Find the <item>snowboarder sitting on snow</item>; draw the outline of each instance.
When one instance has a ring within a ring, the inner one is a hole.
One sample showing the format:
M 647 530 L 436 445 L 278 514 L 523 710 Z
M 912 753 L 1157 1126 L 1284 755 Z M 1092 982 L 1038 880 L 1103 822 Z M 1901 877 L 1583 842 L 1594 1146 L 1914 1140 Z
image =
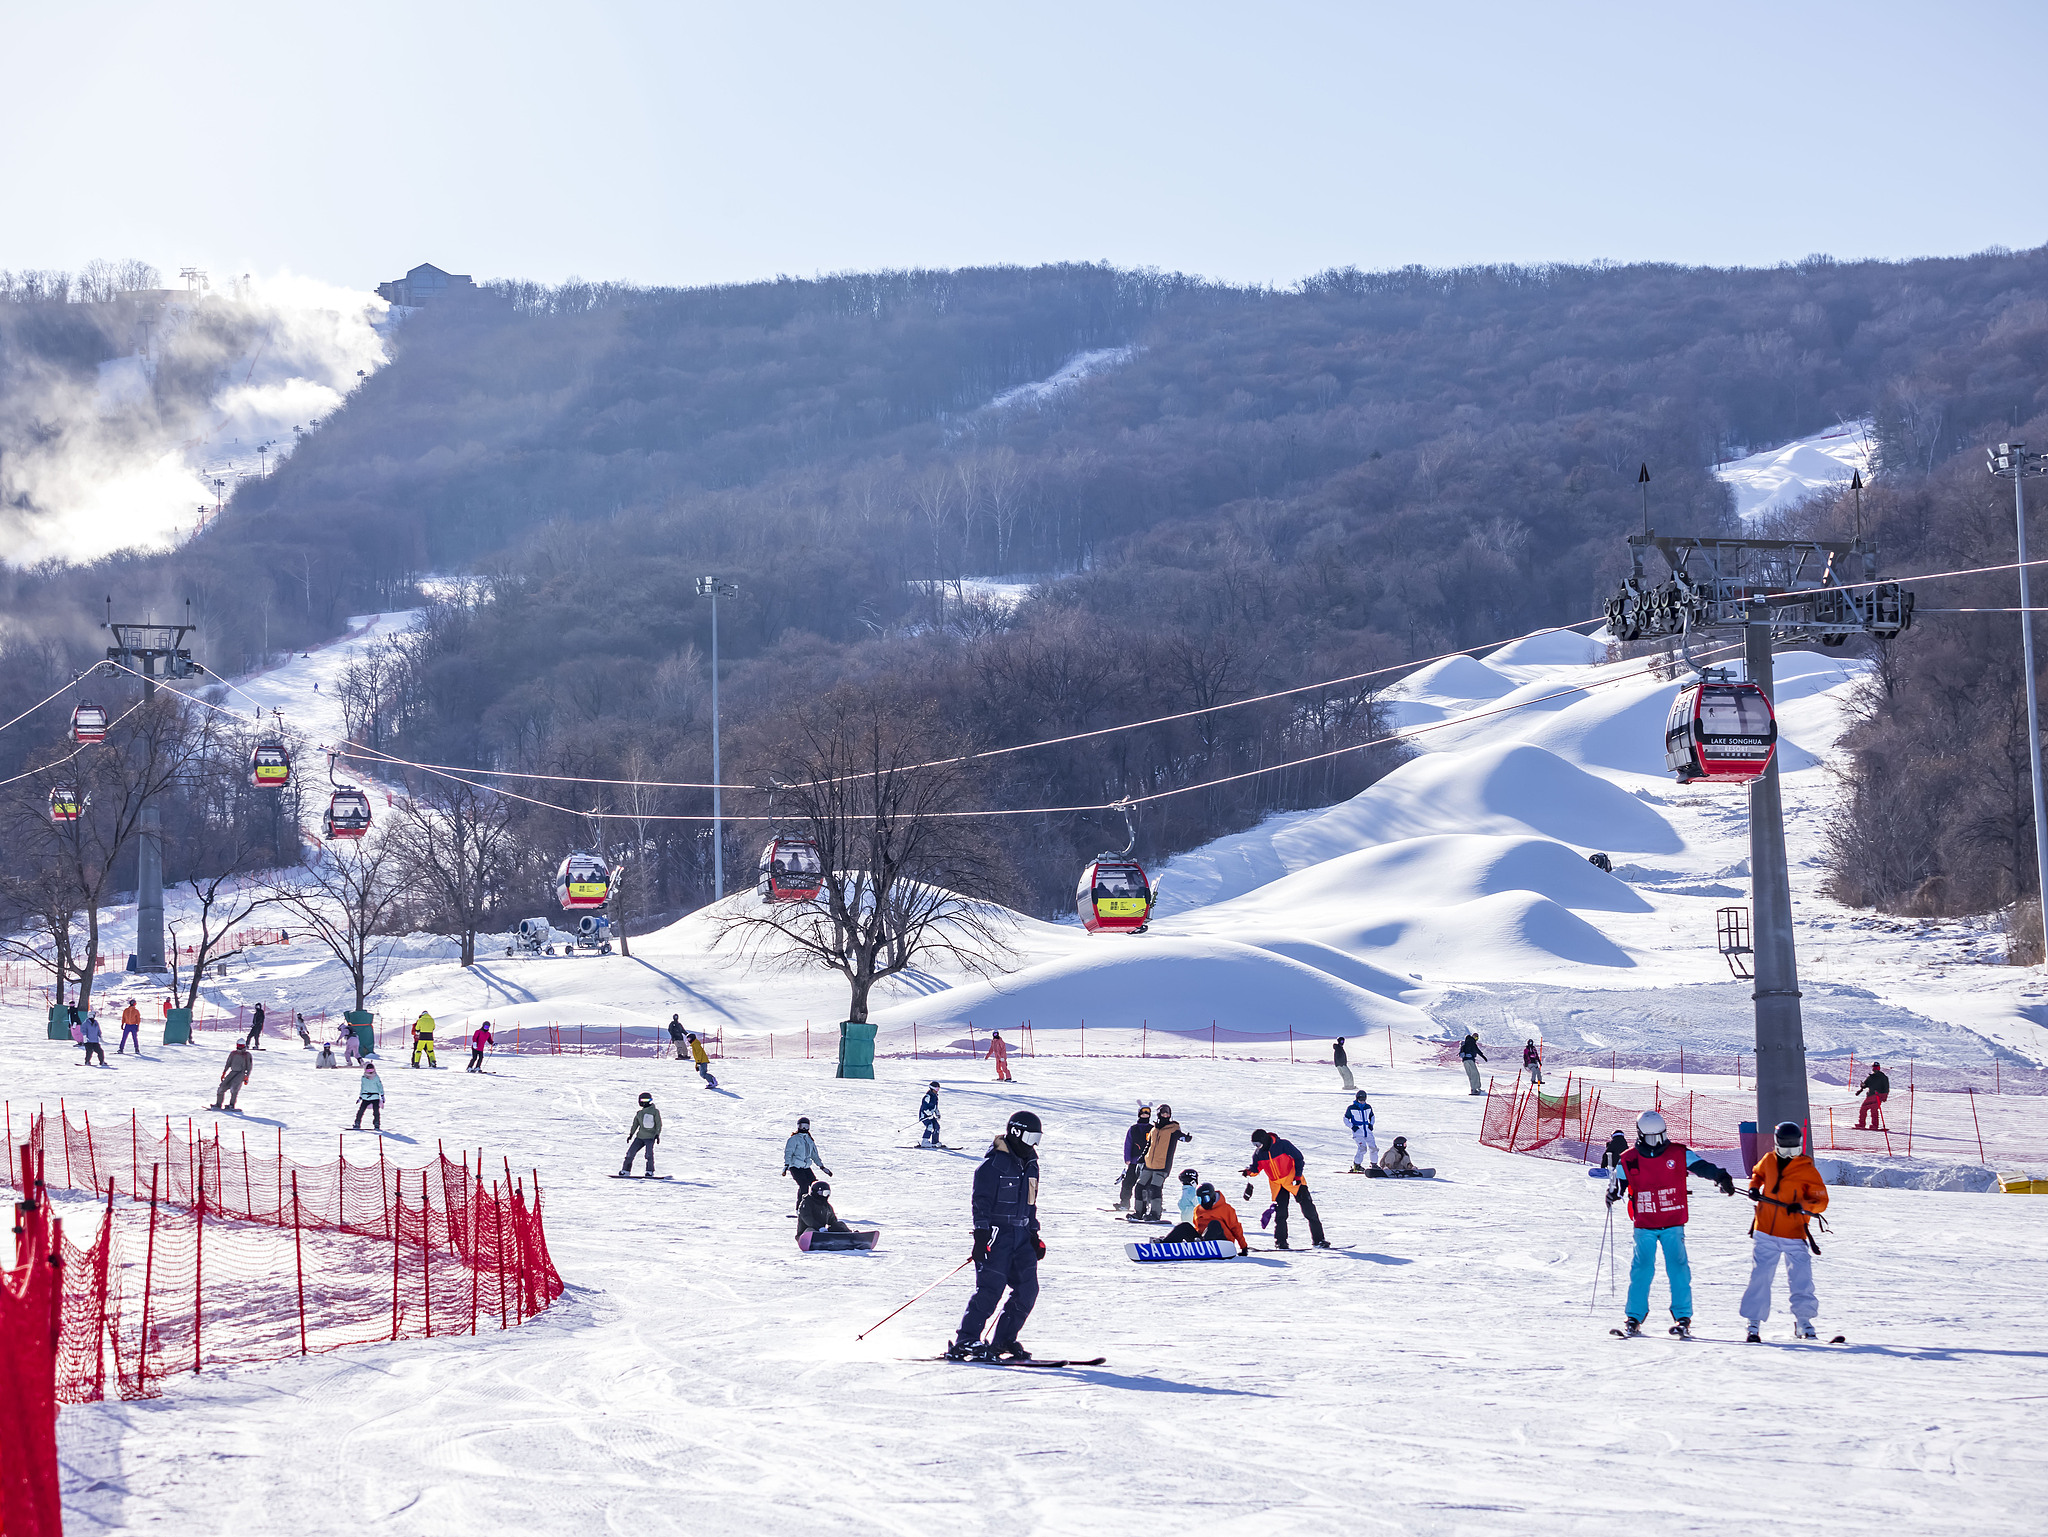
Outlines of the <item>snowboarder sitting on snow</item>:
M 364 1062 L 359 1091 L 359 1101 L 352 1129 L 361 1129 L 361 1120 L 366 1109 L 372 1113 L 374 1129 L 381 1130 L 381 1108 L 385 1098 L 385 1086 L 373 1062 Z
M 1257 1150 L 1253 1164 L 1239 1172 L 1248 1177 L 1260 1172 L 1266 1173 L 1275 1208 L 1274 1242 L 1276 1249 L 1288 1249 L 1287 1234 L 1290 1199 L 1297 1201 L 1310 1226 L 1312 1242 L 1318 1248 L 1330 1247 L 1305 1180 L 1304 1160 L 1298 1148 L 1289 1141 L 1263 1129 L 1252 1132 L 1252 1140 Z M 1248 1179 L 1245 1195 L 1249 1200 L 1253 1188 Z
M 660 1111 L 655 1107 L 651 1093 L 644 1092 L 639 1095 L 638 1106 L 629 1127 L 629 1144 L 620 1173 L 622 1176 L 630 1173 L 634 1158 L 645 1150 L 645 1177 L 652 1177 L 654 1173 L 654 1148 L 660 1139 L 662 1125 Z
M 1114 1210 L 1124 1211 L 1130 1203 L 1134 1187 L 1139 1177 L 1143 1155 L 1152 1131 L 1150 1105 L 1139 1105 L 1135 1123 L 1126 1131 L 1123 1147 L 1124 1170 L 1119 1196 Z
M 1142 1157 L 1137 1181 L 1134 1188 L 1135 1204 L 1130 1221 L 1163 1221 L 1163 1197 L 1165 1180 L 1179 1142 L 1195 1140 L 1173 1118 L 1170 1105 L 1162 1103 Z
M 220 1110 L 225 1096 L 227 1109 L 237 1108 L 240 1088 L 247 1083 L 253 1068 L 253 1059 L 246 1044 L 239 1039 L 230 1050 L 212 1109 Z
M 817 1179 L 814 1170 L 822 1169 L 827 1176 L 834 1174 L 822 1161 L 822 1156 L 810 1132 L 810 1121 L 808 1117 L 800 1117 L 795 1131 L 787 1140 L 785 1146 L 785 1173 L 796 1182 L 798 1202 Z
M 1379 1152 L 1374 1133 L 1376 1117 L 1365 1090 L 1357 1090 L 1353 1102 L 1344 1112 L 1343 1121 L 1354 1137 L 1355 1151 L 1351 1172 L 1361 1172 L 1377 1160 Z
M 1417 1167 L 1410 1155 L 1405 1137 L 1395 1137 L 1388 1151 L 1378 1161 L 1378 1167 L 1386 1174 L 1392 1176 L 1415 1174 Z
M 921 1146 L 928 1148 L 940 1147 L 939 1081 L 931 1080 L 921 1101 L 917 1115 L 922 1127 Z
M 1195 1206 L 1190 1217 L 1170 1230 L 1163 1242 L 1188 1242 L 1206 1239 L 1236 1243 L 1241 1257 L 1249 1252 L 1241 1222 L 1234 1209 L 1213 1185 L 1204 1183 L 1194 1189 Z
M 1683 1145 L 1670 1143 L 1662 1114 L 1651 1109 L 1638 1117 L 1636 1146 L 1619 1158 L 1620 1177 L 1610 1182 L 1606 1198 L 1610 1205 L 1627 1193 L 1635 1233 L 1624 1332 L 1640 1335 L 1659 1249 L 1663 1251 L 1675 1332 L 1689 1336 L 1692 1312 L 1691 1273 L 1682 1230 L 1688 1218 L 1686 1175 L 1691 1171 L 1715 1183 L 1725 1196 L 1734 1194 L 1733 1177 L 1719 1167 L 1691 1156 Z
M 1198 1200 L 1199 1175 L 1197 1170 L 1190 1168 L 1180 1171 L 1179 1178 L 1181 1186 L 1178 1209 L 1180 1221 L 1184 1223 L 1190 1221 Z
M 1866 1096 L 1859 1110 L 1859 1118 L 1855 1129 L 1884 1131 L 1883 1107 L 1890 1094 L 1890 1081 L 1888 1075 L 1881 1070 L 1881 1064 L 1872 1062 L 1870 1072 L 1857 1090 Z
M 1749 1342 L 1760 1342 L 1760 1327 L 1770 1314 L 1772 1285 L 1780 1256 L 1785 1262 L 1796 1339 L 1817 1339 L 1814 1322 L 1819 1306 L 1813 1284 L 1811 1254 L 1819 1252 L 1809 1232 L 1809 1221 L 1818 1220 L 1830 1201 L 1827 1188 L 1811 1158 L 1803 1150 L 1803 1135 L 1797 1122 L 1787 1121 L 1776 1126 L 1773 1151 L 1763 1156 L 1752 1171 L 1748 1192 L 1756 1204 L 1753 1226 L 1753 1267 L 1741 1304 Z
M 316 1068 L 323 1069 L 333 1069 L 338 1067 L 333 1050 L 333 1043 L 323 1041 L 320 1046 L 316 1062 Z
M 972 1188 L 973 1251 L 978 1283 L 945 1356 L 953 1360 L 1031 1360 L 1031 1353 L 1017 1340 L 1038 1296 L 1037 1266 L 1045 1252 L 1036 1211 L 1039 1171 L 1037 1148 L 1043 1130 L 1038 1115 L 1027 1110 L 1016 1111 L 975 1172 Z M 981 1333 L 1007 1290 L 1009 1294 L 988 1344 L 981 1343 Z
M 798 1202 L 798 1237 L 809 1231 L 850 1232 L 850 1227 L 838 1218 L 829 1198 L 830 1188 L 828 1183 L 822 1180 L 814 1183 Z

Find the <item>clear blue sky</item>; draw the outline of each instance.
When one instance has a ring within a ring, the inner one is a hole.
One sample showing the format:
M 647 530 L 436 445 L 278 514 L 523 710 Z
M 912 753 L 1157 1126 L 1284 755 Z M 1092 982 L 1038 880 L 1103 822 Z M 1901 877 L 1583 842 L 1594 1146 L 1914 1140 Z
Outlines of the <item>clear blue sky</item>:
M 987 3 L 580 4 L 92 4 L 8 7 L 0 126 L 0 267 L 74 267 L 96 255 L 264 274 L 282 268 L 363 287 L 423 260 L 484 276 L 692 283 L 890 266 L 1098 259 L 1281 284 L 1328 266 L 1596 259 L 1763 265 L 1823 250 L 1841 257 L 1958 253 L 2048 240 L 2039 75 L 2048 52 L 2048 5 L 2011 3 L 1429 4 Z

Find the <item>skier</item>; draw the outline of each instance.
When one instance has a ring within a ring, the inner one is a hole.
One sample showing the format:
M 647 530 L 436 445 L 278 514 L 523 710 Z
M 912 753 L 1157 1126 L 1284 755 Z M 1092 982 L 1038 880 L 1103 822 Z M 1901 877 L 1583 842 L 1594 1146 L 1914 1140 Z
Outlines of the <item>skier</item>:
M 838 1218 L 829 1200 L 830 1186 L 826 1181 L 819 1180 L 800 1198 L 798 1205 L 798 1238 L 808 1231 L 850 1232 L 849 1226 Z
M 413 1051 L 410 1066 L 415 1069 L 419 1067 L 421 1054 L 424 1050 L 430 1070 L 437 1067 L 434 1039 L 435 1022 L 430 1012 L 423 1010 L 412 1026 Z
M 1753 1225 L 1753 1266 L 1741 1303 L 1749 1343 L 1761 1342 L 1760 1328 L 1770 1313 L 1772 1284 L 1780 1257 L 1785 1263 L 1796 1339 L 1815 1339 L 1818 1302 L 1813 1283 L 1811 1255 L 1820 1252 L 1809 1231 L 1809 1220 L 1818 1218 L 1830 1202 L 1827 1188 L 1811 1158 L 1803 1151 L 1803 1135 L 1797 1122 L 1784 1121 L 1775 1128 L 1774 1151 L 1761 1157 L 1752 1172 L 1748 1192 L 1756 1203 Z
M 1378 1166 L 1388 1176 L 1402 1176 L 1415 1174 L 1417 1168 L 1409 1152 L 1405 1135 L 1394 1138 L 1388 1151 L 1379 1159 Z
M 1030 1361 L 1032 1355 L 1018 1340 L 1019 1331 L 1030 1314 L 1038 1294 L 1037 1264 L 1045 1253 L 1036 1211 L 1039 1176 L 1037 1147 L 1043 1131 L 1038 1115 L 1021 1109 L 1011 1116 L 1002 1135 L 996 1138 L 973 1176 L 971 1214 L 977 1285 L 945 1354 L 951 1360 Z M 1007 1289 L 1009 1294 L 987 1344 L 980 1335 Z
M 1628 1151 L 1628 1144 L 1625 1132 L 1616 1128 L 1603 1150 L 1600 1168 L 1605 1169 L 1619 1170 L 1621 1157 Z
M 96 1055 L 102 1067 L 108 1066 L 105 1060 L 102 1031 L 96 1015 L 89 1012 L 80 1028 L 84 1050 L 83 1065 L 90 1065 Z
M 1467 1074 L 1470 1094 L 1476 1096 L 1484 1094 L 1476 1063 L 1480 1060 L 1488 1060 L 1480 1045 L 1476 1032 L 1469 1032 L 1460 1045 L 1459 1054 Z
M 1882 1071 L 1880 1063 L 1873 1062 L 1869 1073 L 1857 1089 L 1866 1096 L 1861 1105 L 1856 1130 L 1885 1131 L 1883 1108 L 1891 1090 L 1889 1076 Z
M 938 1080 L 931 1080 L 917 1110 L 922 1130 L 920 1147 L 937 1149 L 941 1141 L 939 1101 L 940 1086 Z
M 652 1094 L 643 1091 L 638 1098 L 638 1106 L 629 1126 L 629 1143 L 620 1172 L 621 1176 L 630 1174 L 634 1158 L 644 1150 L 645 1157 L 644 1177 L 652 1178 L 654 1174 L 654 1148 L 660 1139 L 662 1126 L 660 1111 L 655 1107 Z
M 248 1043 L 251 1049 L 262 1049 L 262 1034 L 266 1020 L 266 1010 L 264 1004 L 260 1002 L 254 1007 L 248 1038 Z
M 141 1014 L 134 999 L 129 998 L 120 1017 L 122 1029 L 117 1054 L 125 1054 L 130 1041 L 134 1041 L 136 1053 L 140 1057 L 139 1029 L 141 1021 Z
M 1689 1338 L 1692 1312 L 1691 1277 L 1683 1230 L 1688 1217 L 1686 1174 L 1692 1172 L 1717 1184 L 1725 1196 L 1734 1194 L 1733 1177 L 1719 1167 L 1691 1156 L 1683 1145 L 1670 1143 L 1662 1115 L 1653 1109 L 1638 1116 L 1636 1146 L 1619 1157 L 1620 1177 L 1611 1180 L 1605 1199 L 1611 1204 L 1627 1193 L 1634 1230 L 1634 1247 L 1626 1307 L 1625 1335 L 1639 1335 L 1647 1309 L 1658 1249 L 1662 1248 L 1674 1322 L 1672 1332 Z
M 718 1080 L 710 1073 L 708 1066 L 709 1058 L 706 1049 L 697 1034 L 686 1031 L 686 1040 L 696 1072 L 702 1078 L 707 1089 L 716 1089 Z
M 1354 1161 L 1350 1172 L 1362 1172 L 1378 1160 L 1379 1151 L 1375 1135 L 1376 1117 L 1365 1090 L 1356 1090 L 1354 1102 L 1346 1108 L 1343 1117 L 1344 1124 L 1350 1129 L 1354 1139 Z
M 365 1061 L 359 1088 L 359 1100 L 352 1129 L 361 1129 L 361 1120 L 366 1109 L 371 1112 L 373 1119 L 373 1129 L 381 1131 L 381 1111 L 385 1096 L 385 1084 L 377 1072 L 374 1062 Z
M 1162 1103 L 1141 1159 L 1138 1177 L 1134 1190 L 1134 1209 L 1127 1221 L 1163 1221 L 1163 1196 L 1165 1180 L 1179 1142 L 1195 1140 L 1173 1118 L 1170 1105 Z
M 1274 1227 L 1274 1247 L 1288 1250 L 1287 1232 L 1290 1199 L 1296 1201 L 1309 1224 L 1313 1247 L 1330 1248 L 1319 1215 L 1305 1181 L 1305 1162 L 1298 1148 L 1289 1141 L 1263 1129 L 1252 1132 L 1252 1140 L 1257 1150 L 1253 1163 L 1239 1172 L 1248 1177 L 1259 1172 L 1265 1172 L 1275 1208 Z M 1251 1198 L 1253 1188 L 1248 1178 L 1245 1193 L 1247 1199 Z
M 828 1177 L 834 1173 L 823 1163 L 821 1154 L 810 1132 L 810 1121 L 808 1117 L 799 1117 L 795 1133 L 787 1139 L 785 1147 L 785 1173 L 796 1182 L 798 1201 L 817 1179 L 814 1170 L 822 1169 Z
M 494 1044 L 494 1038 L 491 1032 L 491 1023 L 485 1020 L 471 1035 L 471 1054 L 466 1071 L 473 1073 L 482 1073 L 486 1048 Z
M 1008 1049 L 999 1032 L 992 1032 L 990 1044 L 983 1058 L 993 1057 L 996 1064 L 997 1081 L 1014 1081 L 1007 1065 Z
M 1127 1210 L 1140 1171 L 1142 1156 L 1152 1130 L 1150 1106 L 1142 1105 L 1138 1107 L 1136 1122 L 1126 1132 L 1123 1145 L 1124 1167 L 1119 1196 L 1114 1209 L 1120 1212 Z
M 672 1013 L 672 1017 L 667 1027 L 668 1033 L 673 1043 L 675 1058 L 680 1061 L 686 1059 L 686 1031 L 679 1018 L 679 1013 Z
M 1348 1063 L 1348 1056 L 1345 1046 L 1345 1038 L 1340 1037 L 1335 1040 L 1333 1051 L 1333 1063 L 1343 1079 L 1343 1086 L 1347 1089 L 1356 1089 L 1355 1081 Z
M 223 1097 L 227 1102 L 225 1108 L 232 1110 L 237 1108 L 240 1088 L 249 1080 L 253 1067 L 253 1059 L 246 1044 L 238 1040 L 229 1052 L 212 1109 L 223 1109 Z
M 1187 1219 L 1170 1230 L 1163 1242 L 1186 1242 L 1211 1239 L 1236 1243 L 1241 1258 L 1249 1252 L 1241 1221 L 1235 1211 L 1214 1185 L 1204 1183 L 1194 1190 L 1194 1210 Z
M 1525 1041 L 1522 1057 L 1524 1069 L 1532 1085 L 1540 1086 L 1543 1081 L 1541 1055 L 1532 1037 Z

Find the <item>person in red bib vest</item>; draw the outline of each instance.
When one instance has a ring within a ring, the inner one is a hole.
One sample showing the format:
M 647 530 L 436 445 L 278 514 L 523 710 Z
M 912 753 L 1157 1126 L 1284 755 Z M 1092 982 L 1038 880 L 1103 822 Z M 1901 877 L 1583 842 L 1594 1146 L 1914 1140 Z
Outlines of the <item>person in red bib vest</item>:
M 1606 1199 L 1610 1204 L 1626 1196 L 1634 1229 L 1634 1247 L 1626 1306 L 1625 1333 L 1637 1336 L 1647 1312 L 1658 1250 L 1662 1249 L 1675 1333 L 1689 1335 L 1692 1314 L 1691 1273 L 1684 1241 L 1684 1226 L 1688 1219 L 1686 1178 L 1689 1171 L 1715 1183 L 1726 1197 L 1734 1195 L 1734 1178 L 1725 1170 L 1692 1156 L 1683 1145 L 1670 1142 L 1664 1117 L 1653 1109 L 1638 1116 L 1636 1146 L 1619 1157 L 1620 1177 L 1611 1181 Z

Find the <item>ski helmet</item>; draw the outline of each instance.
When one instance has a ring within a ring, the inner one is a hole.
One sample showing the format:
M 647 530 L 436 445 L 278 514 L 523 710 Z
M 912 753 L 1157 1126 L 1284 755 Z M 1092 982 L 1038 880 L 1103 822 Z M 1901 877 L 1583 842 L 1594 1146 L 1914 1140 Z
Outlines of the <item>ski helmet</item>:
M 647 1106 L 653 1104 L 653 1097 L 651 1093 L 647 1092 L 642 1092 L 638 1098 L 638 1103 L 643 1106 Z
M 931 1080 L 928 1085 L 929 1088 L 936 1089 L 940 1088 L 940 1083 L 936 1080 Z
M 1667 1125 L 1661 1114 L 1654 1110 L 1642 1112 L 1637 1121 L 1638 1140 L 1646 1149 L 1654 1152 L 1664 1147 L 1668 1140 Z
M 1199 1178 L 1198 1171 L 1191 1168 L 1180 1171 L 1179 1179 L 1182 1184 L 1196 1184 Z
M 1142 1104 L 1138 1108 L 1137 1113 L 1140 1119 L 1151 1117 L 1152 1109 L 1150 1105 Z
M 808 1117 L 799 1117 L 796 1128 L 800 1131 L 807 1131 L 811 1124 Z
M 829 1197 L 830 1191 L 830 1186 L 828 1182 L 820 1180 L 813 1183 L 808 1193 L 814 1195 L 822 1197 Z
M 1158 1107 L 1158 1117 L 1162 1122 L 1171 1118 L 1171 1106 L 1163 1101 Z
M 1256 1145 L 1263 1147 L 1272 1140 L 1272 1134 L 1264 1129 L 1255 1129 L 1251 1134 L 1251 1141 Z
M 1405 1148 L 1407 1140 L 1404 1136 L 1398 1136 L 1393 1139 L 1392 1146 L 1399 1148 Z
M 1204 1183 L 1198 1187 L 1197 1192 L 1198 1204 L 1205 1206 L 1213 1205 L 1218 1199 L 1218 1191 L 1213 1184 Z
M 1029 1146 L 1034 1146 L 1039 1142 L 1042 1132 L 1041 1120 L 1035 1113 L 1027 1110 L 1021 1110 L 1014 1113 L 1006 1125 L 1006 1135 Z
M 1803 1144 L 1803 1132 L 1798 1123 L 1790 1120 L 1779 1123 L 1775 1129 L 1774 1140 L 1777 1152 L 1782 1156 L 1788 1158 L 1795 1156 L 1799 1153 Z

